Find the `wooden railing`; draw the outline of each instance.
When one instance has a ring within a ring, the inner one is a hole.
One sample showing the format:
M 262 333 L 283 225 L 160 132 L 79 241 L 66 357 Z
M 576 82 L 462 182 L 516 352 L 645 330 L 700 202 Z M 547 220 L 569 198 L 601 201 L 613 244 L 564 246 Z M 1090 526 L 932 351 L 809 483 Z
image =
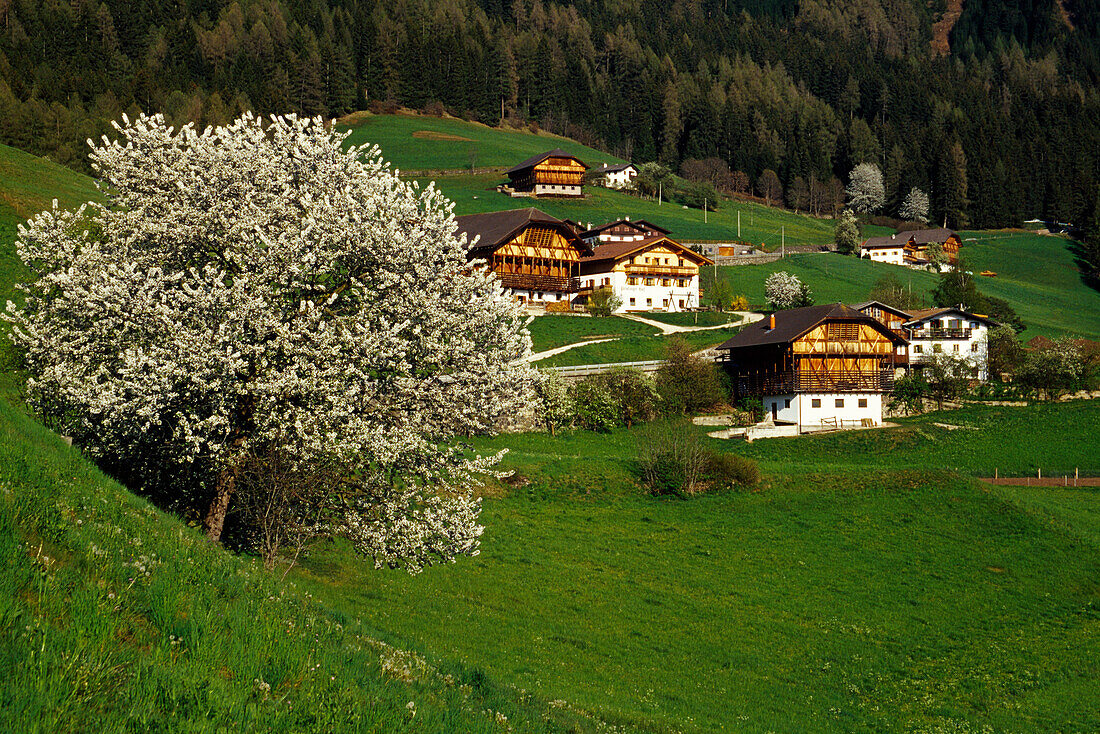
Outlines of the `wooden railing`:
M 969 339 L 973 330 L 969 328 L 929 328 L 931 329 L 917 330 L 912 332 L 911 339 Z
M 496 273 L 502 284 L 506 288 L 569 293 L 577 292 L 580 288 L 579 279 L 570 277 L 534 274 L 512 273 Z
M 737 393 L 742 396 L 791 394 L 798 393 L 829 393 L 888 392 L 892 390 L 894 382 L 894 369 L 883 369 L 872 372 L 831 372 L 811 373 L 791 371 L 774 373 L 735 375 Z
M 697 274 L 697 270 L 689 267 L 640 263 L 627 264 L 626 271 L 628 275 L 686 277 L 691 277 Z

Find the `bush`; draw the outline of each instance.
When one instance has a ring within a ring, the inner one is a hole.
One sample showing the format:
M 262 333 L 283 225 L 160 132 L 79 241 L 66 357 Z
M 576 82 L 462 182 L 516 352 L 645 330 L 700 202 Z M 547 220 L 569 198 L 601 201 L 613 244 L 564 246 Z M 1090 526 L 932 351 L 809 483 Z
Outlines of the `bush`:
M 732 488 L 736 486 L 750 486 L 756 484 L 759 480 L 759 470 L 755 461 L 735 454 L 727 453 L 715 453 L 710 456 L 706 471 L 706 477 L 710 482 L 712 488 Z
M 639 438 L 637 460 L 640 477 L 644 486 L 653 494 L 661 496 L 683 496 L 699 492 L 703 487 L 711 454 L 691 425 L 685 421 L 672 424 L 649 424 Z
M 625 367 L 620 367 L 591 378 L 602 386 L 617 404 L 616 416 L 618 423 L 629 427 L 636 423 L 650 421 L 657 416 L 660 399 L 653 377 L 637 369 Z
M 597 317 L 604 317 L 609 316 L 616 311 L 622 306 L 622 299 L 614 293 L 613 287 L 608 286 L 602 286 L 594 289 L 592 293 L 588 298 L 587 309 L 590 314 Z
M 637 465 L 642 483 L 653 495 L 685 497 L 711 489 L 726 489 L 738 486 L 751 486 L 759 480 L 758 467 L 754 461 L 734 454 L 717 453 L 706 446 L 702 438 L 688 421 L 679 421 L 674 423 L 650 424 L 638 439 Z
M 723 398 L 717 367 L 713 362 L 693 356 L 687 343 L 681 339 L 672 339 L 669 343 L 666 363 L 659 368 L 657 375 L 657 389 L 667 412 L 677 414 L 688 414 L 711 408 L 720 403 Z
M 620 403 L 598 374 L 585 379 L 575 385 L 573 389 L 573 397 L 575 408 L 576 425 L 589 430 L 606 432 L 619 425 Z

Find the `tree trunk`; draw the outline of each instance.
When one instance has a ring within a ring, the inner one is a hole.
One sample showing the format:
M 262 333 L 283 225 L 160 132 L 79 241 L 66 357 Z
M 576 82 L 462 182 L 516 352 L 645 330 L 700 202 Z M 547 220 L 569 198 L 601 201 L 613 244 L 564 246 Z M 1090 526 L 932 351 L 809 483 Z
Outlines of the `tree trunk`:
M 218 477 L 215 490 L 215 495 L 204 522 L 208 540 L 214 543 L 220 542 L 230 502 L 236 483 L 236 467 L 231 466 L 222 470 Z

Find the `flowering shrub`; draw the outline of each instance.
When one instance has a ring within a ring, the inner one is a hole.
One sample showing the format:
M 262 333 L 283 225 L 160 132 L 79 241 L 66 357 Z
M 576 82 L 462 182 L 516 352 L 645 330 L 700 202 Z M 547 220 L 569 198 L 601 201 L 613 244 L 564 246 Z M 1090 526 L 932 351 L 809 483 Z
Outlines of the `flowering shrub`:
M 14 339 L 26 353 L 31 402 L 96 457 L 130 469 L 137 481 L 166 483 L 181 499 L 209 502 L 205 525 L 212 540 L 219 538 L 246 456 L 281 454 L 295 470 L 336 462 L 344 479 L 327 494 L 338 501 L 342 516 L 332 524 L 380 563 L 417 567 L 477 550 L 479 504 L 467 489 L 478 473 L 490 470 L 496 458 L 472 457 L 444 445 L 453 435 L 483 432 L 527 402 L 532 372 L 515 361 L 531 349 L 523 313 L 486 269 L 466 266 L 466 242 L 457 235 L 451 205 L 432 185 L 422 190 L 397 178 L 374 149 L 341 147 L 344 138 L 318 118 L 274 117 L 266 121 L 247 114 L 225 127 L 172 129 L 158 114 L 116 124 L 120 139 L 95 146 L 90 156 L 108 203 L 44 212 L 19 229 L 18 252 L 37 279 L 24 287 L 26 305 L 6 307 Z
M 802 306 L 812 305 L 813 301 L 808 288 L 802 283 L 798 277 L 785 271 L 779 271 L 768 276 L 765 282 L 765 296 L 772 307 L 778 310 L 794 308 Z

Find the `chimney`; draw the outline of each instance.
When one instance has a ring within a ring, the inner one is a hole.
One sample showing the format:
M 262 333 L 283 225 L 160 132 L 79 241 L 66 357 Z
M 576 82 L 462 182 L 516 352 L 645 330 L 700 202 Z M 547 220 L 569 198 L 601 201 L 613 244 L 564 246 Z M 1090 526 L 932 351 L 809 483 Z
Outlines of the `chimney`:
M 771 313 L 769 320 L 769 327 L 768 331 L 776 329 L 775 315 Z

